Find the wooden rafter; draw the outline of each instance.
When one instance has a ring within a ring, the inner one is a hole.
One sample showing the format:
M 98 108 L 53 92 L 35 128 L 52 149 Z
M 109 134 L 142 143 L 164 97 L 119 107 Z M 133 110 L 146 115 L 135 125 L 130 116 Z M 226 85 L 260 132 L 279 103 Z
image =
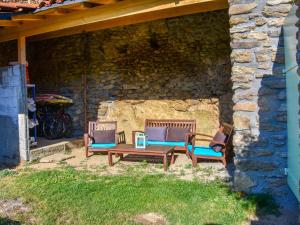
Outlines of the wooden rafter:
M 80 33 L 84 31 L 90 31 L 113 27 L 138 23 L 154 20 L 190 14 L 196 13 L 223 9 L 228 8 L 228 0 L 183 0 L 179 1 L 173 0 L 142 0 L 138 1 L 134 0 L 125 0 L 120 2 L 96 7 L 81 11 L 76 11 L 60 17 L 54 17 L 39 21 L 34 24 L 26 24 L 4 31 L 0 31 L 0 41 L 6 41 L 15 39 L 20 35 L 28 37 L 36 35 L 40 35 L 44 38 L 55 37 Z

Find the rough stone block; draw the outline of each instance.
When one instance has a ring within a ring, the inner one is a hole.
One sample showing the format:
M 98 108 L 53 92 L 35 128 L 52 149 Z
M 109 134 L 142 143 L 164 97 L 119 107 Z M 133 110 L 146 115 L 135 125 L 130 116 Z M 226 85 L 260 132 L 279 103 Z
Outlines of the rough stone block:
M 280 4 L 282 5 L 269 6 L 265 6 L 263 10 L 263 15 L 265 15 L 267 17 L 286 17 L 289 12 L 291 8 L 291 5 L 289 4 Z
M 242 14 L 250 13 L 253 9 L 257 7 L 257 4 L 255 3 L 251 3 L 247 4 L 238 4 L 230 6 L 229 11 L 229 15 L 233 15 Z
M 244 111 L 253 112 L 257 110 L 257 104 L 255 103 L 248 102 L 250 103 L 238 103 L 234 105 L 233 109 L 236 111 Z

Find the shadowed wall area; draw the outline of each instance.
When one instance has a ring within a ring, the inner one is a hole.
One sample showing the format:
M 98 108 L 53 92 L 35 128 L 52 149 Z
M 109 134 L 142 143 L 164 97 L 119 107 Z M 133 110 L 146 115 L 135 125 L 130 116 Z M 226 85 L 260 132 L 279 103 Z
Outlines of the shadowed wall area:
M 87 93 L 88 105 L 88 120 L 118 120 L 119 130 L 125 130 L 127 134 L 127 140 L 131 141 L 131 130 L 142 129 L 146 118 L 197 119 L 197 130 L 212 135 L 216 130 L 220 121 L 232 122 L 232 87 L 230 77 L 231 72 L 230 55 L 229 19 L 227 11 L 218 11 L 187 16 L 106 30 L 85 34 L 32 43 L 29 47 L 29 55 L 30 73 L 32 80 L 37 86 L 38 92 L 55 92 L 73 98 L 76 102 L 69 110 L 74 119 L 77 134 L 82 134 L 83 126 L 83 86 L 82 75 L 86 70 L 88 89 Z

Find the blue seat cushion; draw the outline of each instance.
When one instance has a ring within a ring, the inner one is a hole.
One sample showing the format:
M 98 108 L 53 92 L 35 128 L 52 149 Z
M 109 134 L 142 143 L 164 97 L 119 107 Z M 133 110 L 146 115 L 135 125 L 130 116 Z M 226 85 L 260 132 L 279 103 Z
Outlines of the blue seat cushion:
M 95 143 L 90 145 L 92 146 L 90 147 L 95 148 L 109 148 L 114 147 L 117 145 L 114 143 L 107 143 L 103 144 Z
M 178 146 L 183 147 L 185 146 L 185 142 L 175 142 L 159 141 L 150 141 L 150 140 L 146 143 L 149 145 L 154 145 L 169 146 Z
M 209 147 L 201 146 L 195 146 L 194 155 L 204 156 L 221 157 L 222 157 L 223 153 L 221 152 L 216 152 L 213 148 Z M 188 148 L 191 153 L 192 151 L 192 146 L 190 145 L 189 144 Z

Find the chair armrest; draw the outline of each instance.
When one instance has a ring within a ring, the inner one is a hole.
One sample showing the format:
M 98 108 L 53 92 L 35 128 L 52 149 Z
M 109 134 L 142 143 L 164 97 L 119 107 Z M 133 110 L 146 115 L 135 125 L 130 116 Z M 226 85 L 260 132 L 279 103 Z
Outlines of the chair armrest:
M 126 142 L 125 131 L 119 131 L 121 132 L 117 132 L 116 135 L 116 144 L 125 144 Z
M 213 138 L 213 136 L 201 133 L 193 133 L 197 136 L 202 136 L 206 137 Z
M 132 131 L 132 144 L 135 145 L 135 134 L 139 132 L 140 133 L 146 133 L 143 131 Z
M 227 144 L 226 143 L 222 142 L 212 141 L 212 144 L 222 145 L 223 147 Z
M 93 139 L 93 137 L 87 133 L 84 133 L 84 138 L 83 136 L 84 142 L 84 146 L 87 148 L 90 142 L 90 139 L 94 140 Z

